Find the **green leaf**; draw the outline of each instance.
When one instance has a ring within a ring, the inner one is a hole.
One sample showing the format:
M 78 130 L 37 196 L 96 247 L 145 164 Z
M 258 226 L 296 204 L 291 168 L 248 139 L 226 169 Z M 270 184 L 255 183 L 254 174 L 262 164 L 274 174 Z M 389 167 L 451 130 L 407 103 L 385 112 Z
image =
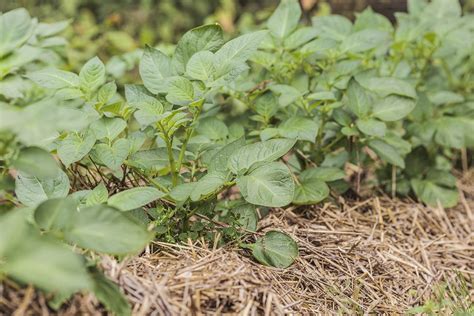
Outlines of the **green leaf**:
M 186 105 L 194 101 L 195 94 L 194 93 L 194 88 L 191 82 L 187 79 L 183 77 L 173 77 L 169 82 L 168 94 L 167 94 L 166 98 L 170 103 L 180 105 Z
M 141 169 L 148 172 L 155 172 L 160 170 L 169 166 L 168 154 L 165 148 L 160 148 L 158 149 L 144 150 L 136 152 L 130 156 L 127 162 L 128 165 Z M 174 155 L 176 160 L 178 158 L 179 152 L 174 150 Z
M 300 182 L 296 186 L 293 199 L 293 204 L 305 205 L 309 205 L 318 203 L 328 197 L 330 192 L 329 188 L 325 182 L 316 178 L 305 178 L 300 180 Z
M 281 107 L 285 107 L 289 105 L 299 99 L 302 95 L 302 94 L 299 90 L 292 86 L 280 84 L 276 84 L 278 85 L 271 85 L 270 87 L 271 91 L 272 91 L 280 95 L 279 98 L 279 104 Z
M 200 121 L 198 127 L 197 125 L 196 130 L 199 134 L 203 135 L 212 140 L 216 140 L 225 139 L 228 135 L 229 132 L 227 127 L 224 122 L 214 117 L 209 117 Z
M 285 38 L 284 42 L 284 46 L 288 49 L 296 49 L 315 38 L 318 34 L 318 30 L 313 27 L 302 27 L 293 32 L 292 34 Z
M 351 79 L 349 82 L 347 92 L 347 106 L 357 117 L 362 118 L 367 117 L 367 116 L 371 109 L 372 104 L 372 100 L 362 86 L 355 80 Z
M 416 195 L 420 200 L 429 205 L 434 207 L 438 206 L 438 202 L 444 207 L 453 207 L 457 205 L 459 197 L 459 194 L 456 188 L 447 188 L 436 184 L 430 181 L 421 180 L 415 179 L 411 179 L 411 185 Z
M 385 97 L 391 94 L 397 95 L 410 98 L 416 98 L 417 94 L 415 89 L 413 85 L 401 79 L 396 78 L 392 77 L 382 77 L 364 76 L 360 75 L 356 77 L 357 82 L 365 88 L 376 93 L 381 97 Z
M 416 104 L 414 100 L 412 99 L 395 95 L 390 95 L 375 103 L 374 104 L 373 111 L 373 115 L 378 118 L 384 121 L 396 121 L 401 119 L 405 117 L 414 109 Z
M 93 283 L 92 287 L 92 291 L 97 299 L 105 306 L 107 310 L 115 315 L 120 316 L 128 316 L 133 315 L 129 304 L 123 293 L 121 292 L 119 287 L 114 283 L 108 279 L 96 268 L 94 268 L 91 274 Z
M 59 231 L 65 228 L 69 223 L 71 214 L 77 211 L 77 202 L 73 198 L 68 197 L 64 198 L 55 198 L 49 199 L 43 202 L 35 209 L 34 214 L 34 219 L 40 229 L 48 231 Z
M 340 50 L 343 52 L 358 53 L 365 52 L 372 49 L 380 47 L 389 43 L 390 41 L 390 36 L 387 32 L 378 30 L 371 29 L 367 29 L 352 34 L 343 40 Z
M 81 88 L 88 92 L 93 92 L 97 90 L 101 86 L 105 83 L 106 78 L 105 67 L 101 60 L 97 57 L 94 57 L 85 64 L 80 71 L 79 75 Z
M 140 61 L 139 66 L 139 72 L 145 86 L 149 91 L 155 94 L 162 93 L 167 91 L 168 84 L 168 78 L 175 75 L 172 66 L 171 59 L 166 55 L 160 51 L 156 49 L 146 46 L 144 52 L 143 56 Z
M 347 37 L 352 31 L 352 24 L 350 20 L 342 16 L 336 15 L 331 15 L 329 16 L 320 16 L 312 18 L 312 22 L 314 27 L 318 30 L 321 38 L 326 38 L 341 41 Z
M 452 148 L 460 149 L 470 145 L 469 139 L 472 139 L 472 133 L 474 126 L 474 120 L 468 118 L 454 117 L 450 117 L 444 116 L 434 121 L 435 126 L 436 130 L 435 137 L 435 142 L 440 145 L 445 147 Z
M 287 37 L 297 26 L 301 16 L 301 9 L 298 0 L 281 0 L 279 5 L 267 22 L 267 27 L 276 37 L 283 38 Z
M 134 115 L 138 122 L 142 125 L 149 125 L 156 122 L 162 118 L 163 110 L 163 106 L 161 102 L 151 95 L 149 93 L 143 86 L 137 85 L 125 85 L 125 92 L 127 101 L 130 106 L 137 109 Z
M 117 208 L 123 211 L 127 211 L 139 208 L 159 199 L 163 197 L 166 194 L 155 188 L 151 187 L 137 187 L 120 192 L 112 196 L 108 200 L 108 204 Z
M 99 89 L 98 93 L 97 98 L 99 102 L 104 104 L 108 102 L 116 93 L 117 89 L 115 82 L 108 82 Z
M 95 158 L 101 163 L 109 168 L 114 171 L 118 170 L 128 156 L 130 148 L 130 142 L 126 139 L 121 138 L 114 142 L 112 146 L 102 143 L 98 144 L 94 147 L 93 156 Z
M 19 201 L 26 206 L 34 206 L 50 198 L 66 197 L 69 192 L 69 180 L 66 174 L 62 170 L 58 169 L 57 176 L 45 179 L 41 179 L 19 172 L 16 178 L 15 185 L 15 193 Z
M 105 253 L 117 255 L 124 255 L 133 253 L 137 253 L 142 250 L 152 237 L 151 233 L 147 231 L 145 227 L 122 212 L 110 206 L 104 205 L 99 205 L 81 209 L 80 212 L 71 213 L 70 223 L 63 231 L 66 240 L 83 248 Z
M 221 173 L 209 173 L 197 181 L 190 194 L 191 201 L 199 201 L 203 197 L 216 193 L 218 189 L 222 187 L 226 180 L 226 176 Z
M 91 285 L 91 281 L 84 264 L 84 259 L 58 240 L 54 239 L 49 236 L 41 235 L 36 227 L 27 222 L 22 212 L 16 210 L 0 216 L 0 230 L 2 233 L 2 238 L 0 241 L 0 257 L 2 260 L 0 263 L 0 272 L 24 284 L 32 284 L 36 287 L 42 290 L 53 293 L 73 293 L 80 290 L 90 289 Z M 1 243 L 5 240 L 5 244 Z
M 376 139 L 369 141 L 368 146 L 375 151 L 375 152 L 382 160 L 392 164 L 401 168 L 405 168 L 405 163 L 403 158 L 397 150 L 392 146 L 381 140 Z
M 82 159 L 90 152 L 96 141 L 96 138 L 93 132 L 89 130 L 83 136 L 77 133 L 70 133 L 66 138 L 61 141 L 57 150 L 59 157 L 63 163 L 67 166 Z
M 176 201 L 183 202 L 187 200 L 190 196 L 195 187 L 197 186 L 198 182 L 190 182 L 188 183 L 183 183 L 176 186 L 170 191 L 168 195 L 174 200 Z
M 45 69 L 30 73 L 26 76 L 40 86 L 45 88 L 52 89 L 72 88 L 79 87 L 80 83 L 79 76 L 71 72 L 61 70 L 52 68 Z
M 28 11 L 23 8 L 19 8 L 5 13 L 0 13 L 0 34 L 3 34 L 0 38 L 0 58 L 2 58 L 26 42 L 32 34 L 34 29 L 34 25 L 28 12 Z
M 289 151 L 293 147 L 296 142 L 295 140 L 281 139 L 274 139 L 266 141 L 251 144 L 244 146 L 232 154 L 229 160 L 229 169 L 236 174 L 244 172 L 250 169 L 254 164 L 262 162 L 271 162 L 281 157 Z
M 374 12 L 370 6 L 361 13 L 356 13 L 356 19 L 354 23 L 354 31 L 359 31 L 367 29 L 372 29 L 390 32 L 393 32 L 393 28 L 392 24 L 389 19 L 382 15 Z
M 86 197 L 85 204 L 87 206 L 91 206 L 106 203 L 108 199 L 108 191 L 106 187 L 103 182 L 100 182 Z
M 342 179 L 346 176 L 345 175 L 344 171 L 338 168 L 330 167 L 319 167 L 315 168 L 312 168 L 306 169 L 301 173 L 299 177 L 304 180 L 309 179 L 316 179 L 321 180 L 325 182 L 329 182 L 338 180 Z
M 45 178 L 52 177 L 56 175 L 58 171 L 58 166 L 52 155 L 48 152 L 38 147 L 26 147 L 21 150 L 17 158 L 13 161 L 12 165 L 17 169 L 22 172 L 29 174 L 38 178 Z
M 185 33 L 178 42 L 173 58 L 173 62 L 176 68 L 180 73 L 184 73 L 186 65 L 192 56 L 198 52 L 205 51 L 216 52 L 224 43 L 222 28 L 217 24 L 210 24 L 197 27 Z
M 248 34 L 242 35 L 226 43 L 215 53 L 216 77 L 222 76 L 230 72 L 234 67 L 234 65 L 244 63 L 254 54 L 267 34 L 267 31 L 258 31 Z
M 251 231 L 256 231 L 257 229 L 258 217 L 255 206 L 247 203 L 245 203 L 232 208 L 232 213 L 237 215 L 238 217 L 237 221 L 240 226 L 245 229 Z
M 233 153 L 245 145 L 245 138 L 242 137 L 226 145 L 214 154 L 210 161 L 208 168 L 208 173 L 217 172 L 223 173 L 228 171 L 229 160 Z
M 194 54 L 189 60 L 186 66 L 186 73 L 189 77 L 206 82 L 214 80 L 215 71 L 216 73 L 214 62 L 214 54 L 209 51 L 201 51 Z
M 385 136 L 386 130 L 386 124 L 383 122 L 373 119 L 360 119 L 356 121 L 357 128 L 363 133 L 370 136 L 382 137 Z
M 91 130 L 95 135 L 97 140 L 101 140 L 106 138 L 110 141 L 112 141 L 127 127 L 127 123 L 123 119 L 119 118 L 110 118 L 104 117 L 100 119 L 93 122 L 90 126 Z
M 295 187 L 293 179 L 289 170 L 282 162 L 274 162 L 259 166 L 252 170 L 247 175 L 237 177 L 237 184 L 244 199 L 248 202 L 253 204 L 271 207 L 282 207 L 288 205 L 292 201 L 294 193 Z
M 272 91 L 268 91 L 258 96 L 254 101 L 255 107 L 255 111 L 262 116 L 268 121 L 277 113 L 279 108 L 278 104 L 278 100 L 274 93 L 270 92 Z
M 307 118 L 297 116 L 293 116 L 281 124 L 278 128 L 279 134 L 283 137 L 293 139 L 310 141 L 310 142 L 314 143 L 319 129 L 319 124 L 312 120 Z
M 298 256 L 298 247 L 295 241 L 291 237 L 284 233 L 276 231 L 269 231 L 261 238 L 257 239 L 256 243 L 251 246 L 253 256 L 262 264 L 279 268 L 287 268 L 293 263 Z

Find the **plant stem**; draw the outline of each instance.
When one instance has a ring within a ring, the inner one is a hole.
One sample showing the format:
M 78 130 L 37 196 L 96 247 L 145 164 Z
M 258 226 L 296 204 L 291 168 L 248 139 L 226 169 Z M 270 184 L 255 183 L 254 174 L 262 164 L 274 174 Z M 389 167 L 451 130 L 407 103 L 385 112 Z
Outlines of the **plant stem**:
M 196 122 L 200 115 L 202 110 L 202 106 L 203 106 L 205 100 L 201 99 L 196 103 L 196 107 L 197 109 L 193 116 L 193 119 L 190 125 L 186 131 L 185 139 L 184 140 L 181 146 L 181 147 L 177 163 L 177 169 L 178 173 L 181 168 L 184 158 L 188 142 L 192 135 L 194 131 L 195 122 Z

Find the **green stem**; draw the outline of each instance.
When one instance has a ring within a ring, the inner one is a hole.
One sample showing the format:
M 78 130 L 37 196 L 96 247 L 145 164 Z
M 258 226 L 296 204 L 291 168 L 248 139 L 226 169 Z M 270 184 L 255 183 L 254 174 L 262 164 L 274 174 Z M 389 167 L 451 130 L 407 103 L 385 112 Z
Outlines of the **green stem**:
M 169 138 L 168 135 L 166 135 L 165 140 L 167 148 L 169 162 L 170 164 L 170 170 L 172 178 L 172 183 L 173 187 L 177 185 L 178 179 L 178 171 L 176 168 L 172 145 L 172 139 Z
M 202 106 L 203 106 L 205 100 L 201 99 L 196 103 L 196 107 L 197 109 L 193 116 L 193 119 L 190 125 L 186 131 L 185 139 L 184 140 L 181 146 L 181 147 L 177 163 L 177 167 L 178 173 L 181 168 L 184 158 L 187 146 L 188 143 L 194 131 L 195 122 L 196 122 L 200 115 L 202 110 Z

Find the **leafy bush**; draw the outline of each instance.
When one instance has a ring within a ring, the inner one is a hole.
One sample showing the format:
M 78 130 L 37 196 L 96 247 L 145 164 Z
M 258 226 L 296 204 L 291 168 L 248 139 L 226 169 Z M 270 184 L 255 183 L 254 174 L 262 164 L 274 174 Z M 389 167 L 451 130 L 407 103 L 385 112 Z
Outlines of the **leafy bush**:
M 358 15 L 354 23 L 341 16 L 323 16 L 313 18 L 311 27 L 300 24 L 301 10 L 296 0 L 283 0 L 262 30 L 245 34 L 226 42 L 220 25 L 212 24 L 197 27 L 184 34 L 171 55 L 149 46 L 145 48 L 139 64 L 139 71 L 143 84 L 119 86 L 106 75 L 106 67 L 98 57 L 92 58 L 76 73 L 43 66 L 37 59 L 26 61 L 16 54 L 38 43 L 34 35 L 41 27 L 32 23 L 25 10 L 15 10 L 2 15 L 1 27 L 11 19 L 20 25 L 11 36 L 2 36 L 0 67 L 8 70 L 5 75 L 25 83 L 16 85 L 25 93 L 4 96 L 0 109 L 2 191 L 5 213 L 0 219 L 0 226 L 10 242 L 0 245 L 0 271 L 15 279 L 67 297 L 73 291 L 83 289 L 93 290 L 109 308 L 118 312 L 124 305 L 99 291 L 92 279 L 99 275 L 96 268 L 88 268 L 77 252 L 88 258 L 95 252 L 119 255 L 138 253 L 153 236 L 172 242 L 203 237 L 213 241 L 218 233 L 222 241 L 237 240 L 257 229 L 258 211 L 265 213 L 269 208 L 318 203 L 347 190 L 354 181 L 357 190 L 365 172 L 376 172 L 376 185 L 403 196 L 414 194 L 423 202 L 432 205 L 455 206 L 458 198 L 451 164 L 473 147 L 474 118 L 472 88 L 473 16 L 461 16 L 461 10 L 456 0 L 409 1 L 409 14 L 398 14 L 396 28 L 385 18 L 368 9 Z M 242 243 L 262 264 L 288 268 L 298 254 L 297 244 L 285 234 L 271 231 L 251 245 Z M 37 268 L 63 271 L 65 278 L 75 278 L 66 285 L 53 278 L 37 279 L 23 273 L 46 252 L 28 250 L 41 243 L 53 253 Z M 83 273 L 70 275 L 68 261 Z M 11 58 L 24 62 L 8 69 Z M 355 179 L 351 178 L 350 170 L 356 170 Z M 60 168 L 50 152 L 62 163 Z

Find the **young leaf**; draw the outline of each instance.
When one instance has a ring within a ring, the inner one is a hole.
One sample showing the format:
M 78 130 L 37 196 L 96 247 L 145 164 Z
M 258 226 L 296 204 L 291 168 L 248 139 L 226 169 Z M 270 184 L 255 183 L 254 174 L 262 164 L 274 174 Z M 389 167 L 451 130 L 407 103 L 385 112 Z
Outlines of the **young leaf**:
M 217 68 L 217 72 L 216 76 L 219 77 L 224 75 L 230 71 L 234 65 L 243 63 L 247 61 L 259 47 L 263 39 L 267 35 L 267 31 L 259 31 L 243 35 L 242 35 L 224 44 L 215 54 L 215 64 Z
M 352 31 L 352 24 L 350 20 L 345 17 L 337 15 L 331 15 L 329 16 L 320 16 L 312 18 L 312 22 L 314 27 L 318 30 L 321 38 L 326 38 L 341 41 L 347 37 Z
M 301 10 L 298 0 L 281 0 L 279 5 L 267 22 L 267 26 L 274 35 L 279 38 L 284 38 L 288 36 L 296 27 L 300 19 L 301 15 Z
M 257 239 L 256 243 L 250 246 L 253 256 L 262 264 L 279 268 L 287 268 L 293 263 L 298 256 L 298 247 L 295 241 L 291 237 L 284 233 L 276 231 L 269 231 L 261 238 Z
M 58 155 L 62 162 L 67 166 L 75 162 L 80 160 L 86 156 L 90 151 L 96 142 L 96 138 L 93 132 L 89 130 L 83 136 L 77 133 L 70 133 L 65 139 L 60 142 L 58 149 Z
M 173 58 L 173 62 L 176 68 L 180 73 L 184 73 L 187 64 L 191 57 L 198 52 L 203 51 L 216 52 L 224 43 L 222 28 L 216 24 L 211 24 L 209 25 L 204 25 L 193 29 L 185 33 L 178 43 Z
M 347 92 L 347 103 L 348 107 L 357 117 L 362 118 L 366 117 L 370 111 L 372 105 L 372 101 L 370 97 L 362 87 L 354 78 L 349 81 Z
M 15 193 L 19 201 L 26 206 L 34 206 L 50 198 L 66 197 L 69 192 L 70 187 L 69 184 L 69 180 L 67 176 L 62 170 L 58 169 L 56 176 L 51 178 L 41 179 L 19 172 L 16 178 L 15 185 Z
M 261 162 L 270 162 L 279 158 L 285 154 L 293 147 L 296 142 L 295 140 L 281 139 L 274 139 L 266 141 L 251 144 L 244 146 L 232 154 L 229 160 L 229 169 L 236 174 L 244 172 L 250 169 L 255 164 Z
M 194 54 L 189 60 L 186 66 L 186 74 L 190 77 L 194 79 L 200 80 L 205 82 L 213 80 L 215 72 L 214 58 L 214 54 L 209 51 L 201 51 Z
M 237 177 L 237 184 L 242 195 L 246 201 L 253 204 L 271 207 L 282 207 L 287 205 L 292 202 L 295 188 L 294 182 L 289 170 L 282 162 L 274 162 L 259 166 L 244 176 Z
M 367 29 L 352 34 L 343 40 L 340 50 L 343 52 L 358 53 L 365 52 L 372 49 L 380 47 L 389 43 L 390 37 L 388 32 L 371 29 Z
M 0 34 L 2 34 L 0 41 L 0 58 L 2 58 L 26 42 L 32 34 L 34 29 L 34 25 L 27 10 L 23 8 L 19 8 L 5 13 L 0 13 Z
M 123 211 L 127 211 L 139 208 L 150 203 L 159 199 L 166 194 L 157 189 L 152 187 L 137 187 L 120 192 L 110 197 L 107 203 Z
M 310 168 L 305 170 L 300 174 L 299 178 L 304 180 L 309 179 L 316 179 L 321 180 L 325 182 L 329 182 L 338 180 L 342 179 L 346 176 L 345 175 L 344 171 L 338 168 L 330 167 L 319 167 L 315 168 Z
M 97 98 L 99 102 L 104 104 L 108 102 L 116 93 L 117 89 L 115 82 L 109 82 L 101 87 L 98 92 Z
M 183 77 L 173 77 L 169 82 L 168 95 L 167 93 L 166 99 L 171 103 L 178 105 L 186 105 L 194 101 L 194 88 L 191 82 L 187 79 Z
M 110 118 L 104 117 L 99 120 L 93 122 L 90 126 L 91 130 L 95 135 L 97 140 L 101 140 L 106 138 L 110 141 L 112 141 L 127 127 L 127 123 L 123 119 L 119 118 Z
M 97 57 L 94 57 L 85 64 L 80 71 L 79 75 L 81 88 L 88 92 L 93 92 L 105 83 L 106 78 L 105 67 L 101 60 Z
M 140 75 L 146 88 L 151 92 L 155 94 L 162 93 L 167 91 L 167 86 L 168 78 L 175 74 L 172 68 L 171 59 L 166 55 L 160 51 L 151 47 L 147 46 L 144 51 L 143 56 L 140 61 L 139 68 Z
M 123 164 L 129 153 L 130 147 L 129 140 L 121 138 L 114 142 L 112 146 L 104 143 L 98 144 L 94 147 L 93 153 L 93 157 L 97 159 L 101 163 L 109 168 L 113 171 L 118 170 L 122 164 Z
M 392 94 L 398 95 L 403 97 L 412 98 L 416 98 L 417 94 L 415 88 L 409 83 L 403 80 L 397 78 L 391 77 L 378 77 L 357 75 L 356 78 L 357 82 L 365 88 L 376 93 L 381 97 L 385 97 Z

